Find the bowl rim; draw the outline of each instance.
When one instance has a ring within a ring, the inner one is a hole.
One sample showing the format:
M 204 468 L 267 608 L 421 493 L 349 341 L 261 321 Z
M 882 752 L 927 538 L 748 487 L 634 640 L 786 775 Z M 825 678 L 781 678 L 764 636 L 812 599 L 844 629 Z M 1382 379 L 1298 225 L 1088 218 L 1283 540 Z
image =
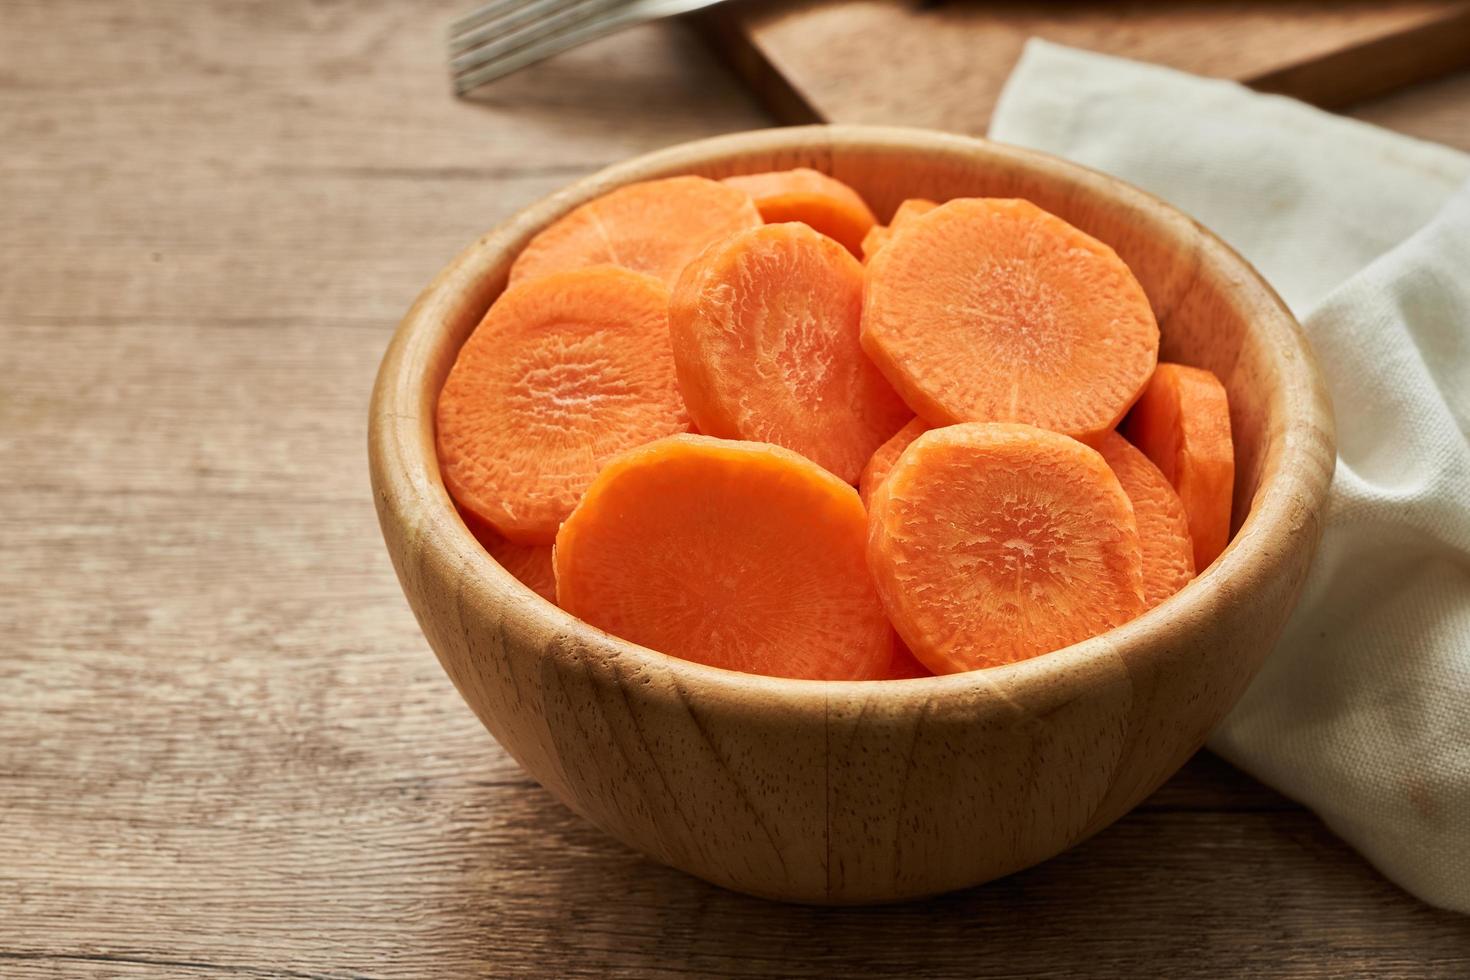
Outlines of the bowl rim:
M 667 689 L 725 696 L 739 704 L 776 703 L 784 710 L 824 710 L 841 696 L 936 705 L 967 691 L 1002 696 L 1040 687 L 1061 698 L 1074 698 L 1115 675 L 1123 651 L 1166 651 L 1170 622 L 1204 629 L 1224 613 L 1222 604 L 1272 579 L 1293 558 L 1282 542 L 1314 526 L 1326 497 L 1335 458 L 1332 414 L 1325 387 L 1306 337 L 1285 304 L 1253 266 L 1216 236 L 1171 205 L 1126 182 L 1040 151 L 919 128 L 854 125 L 814 125 L 745 131 L 679 144 L 607 166 L 528 206 L 467 247 L 427 285 L 397 328 L 380 364 L 370 404 L 369 459 L 373 488 L 385 534 L 391 521 L 409 528 L 431 566 L 460 573 L 458 602 L 487 601 L 497 605 L 505 634 L 540 636 L 541 656 L 599 660 L 630 676 L 660 670 L 674 684 L 640 686 L 652 697 Z M 433 449 L 433 396 L 426 392 L 429 366 L 449 330 L 440 308 L 449 299 L 479 289 L 475 323 L 503 288 L 505 267 L 533 233 L 580 204 L 623 183 L 725 164 L 736 174 L 740 158 L 799 153 L 815 167 L 850 148 L 1009 161 L 1088 195 L 1102 195 L 1193 228 L 1200 268 L 1216 267 L 1252 305 L 1251 328 L 1276 350 L 1283 377 L 1272 397 L 1274 415 L 1286 421 L 1282 437 L 1267 448 L 1252 505 L 1223 553 L 1180 591 L 1125 625 L 1056 651 L 1007 665 L 948 675 L 885 681 L 824 681 L 751 674 L 700 664 L 646 648 L 599 630 L 534 593 L 495 562 L 466 528 L 442 483 Z M 1288 467 L 1281 464 L 1294 453 L 1313 466 Z

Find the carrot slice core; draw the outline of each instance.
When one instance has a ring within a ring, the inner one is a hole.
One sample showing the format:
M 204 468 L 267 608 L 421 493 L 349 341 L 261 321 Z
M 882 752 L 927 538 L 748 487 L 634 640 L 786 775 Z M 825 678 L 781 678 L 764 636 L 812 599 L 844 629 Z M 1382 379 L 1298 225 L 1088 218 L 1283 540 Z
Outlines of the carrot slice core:
M 936 426 L 974 420 L 1022 422 L 1085 439 L 1113 428 L 1141 392 L 1156 364 L 1159 332 L 1147 298 L 1133 274 L 1111 248 L 1025 200 L 956 199 L 908 221 L 869 262 L 862 323 L 862 346 L 916 413 Z
M 863 280 L 862 266 L 838 244 L 803 224 L 785 222 L 735 234 L 707 250 L 687 268 L 673 294 L 670 311 L 671 338 L 680 387 L 694 423 L 704 434 L 778 444 L 804 455 L 851 483 L 856 481 L 871 453 L 909 419 L 911 412 L 863 352 L 858 336 Z
M 1140 545 L 1132 504 L 1099 453 L 1066 436 L 1024 425 L 972 423 L 946 427 L 923 434 L 908 447 L 873 496 L 870 514 L 868 555 L 880 596 L 896 630 L 918 659 L 938 674 L 1006 664 L 1067 646 L 1133 619 L 1143 608 Z
M 558 527 L 606 460 L 626 449 L 688 428 L 688 417 L 678 390 L 668 334 L 668 291 L 654 278 L 616 267 L 603 266 L 540 277 L 505 291 L 462 347 L 439 396 L 436 413 L 438 458 L 445 485 L 456 502 L 508 539 L 523 544 L 550 544 Z

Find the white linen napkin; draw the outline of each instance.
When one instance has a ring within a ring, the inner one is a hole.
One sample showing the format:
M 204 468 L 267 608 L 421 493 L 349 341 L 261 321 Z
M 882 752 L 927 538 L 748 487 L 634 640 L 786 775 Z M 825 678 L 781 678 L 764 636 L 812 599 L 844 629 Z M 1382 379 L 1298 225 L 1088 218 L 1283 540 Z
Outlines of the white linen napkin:
M 1255 264 L 1301 318 L 1326 376 L 1336 410 L 1339 456 L 1319 553 L 1286 634 L 1243 699 L 1211 738 L 1209 746 L 1234 764 L 1310 807 L 1390 878 L 1427 902 L 1470 913 L 1470 184 L 1470 156 L 1339 117 L 1288 99 L 1254 93 L 1238 85 L 1032 40 L 1010 78 L 991 122 L 990 137 L 1054 153 L 1134 183 L 1173 203 L 1215 231 Z

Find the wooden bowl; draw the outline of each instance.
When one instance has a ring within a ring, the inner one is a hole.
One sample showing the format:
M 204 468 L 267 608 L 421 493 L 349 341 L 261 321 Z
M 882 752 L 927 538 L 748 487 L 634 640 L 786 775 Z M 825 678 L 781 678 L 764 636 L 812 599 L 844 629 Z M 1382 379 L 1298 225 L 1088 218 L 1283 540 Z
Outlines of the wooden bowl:
M 603 830 L 647 855 L 718 884 L 758 896 L 812 903 L 872 903 L 927 895 L 988 881 L 1051 857 L 1114 822 L 1180 767 L 1241 695 L 1293 608 L 1316 546 L 1334 458 L 1332 413 L 1315 362 L 1290 312 L 1250 265 L 1192 219 L 1131 186 L 1040 153 L 927 131 L 850 126 L 761 130 L 682 145 L 613 166 L 537 203 L 467 248 L 421 295 L 400 326 L 381 365 L 370 409 L 371 474 L 381 526 L 402 586 L 429 642 L 463 697 L 506 750 L 556 797 Z M 503 287 L 511 261 L 532 235 L 575 206 L 630 181 L 690 173 L 714 177 L 799 166 L 816 168 L 851 184 L 885 217 L 905 197 L 1027 197 L 1109 244 L 1129 263 L 1149 295 L 1162 329 L 1161 357 L 1211 368 L 1229 389 L 1237 453 L 1236 534 L 1221 558 L 1181 592 L 1130 624 L 1072 647 L 1017 664 L 959 675 L 891 682 L 817 682 L 748 675 L 682 661 L 618 639 L 575 619 L 520 585 L 481 549 L 457 516 L 437 471 L 433 425 L 435 399 L 459 348 Z

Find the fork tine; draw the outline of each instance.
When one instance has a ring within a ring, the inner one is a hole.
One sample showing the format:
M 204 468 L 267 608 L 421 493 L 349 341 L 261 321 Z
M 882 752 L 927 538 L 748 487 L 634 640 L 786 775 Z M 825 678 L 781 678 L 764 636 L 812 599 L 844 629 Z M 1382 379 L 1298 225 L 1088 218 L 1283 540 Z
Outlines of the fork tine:
M 568 49 L 617 31 L 623 27 L 647 19 L 639 16 L 616 15 L 606 18 L 594 18 L 578 23 L 574 28 L 544 36 L 502 57 L 454 76 L 455 93 L 462 95 L 481 85 Z
M 628 0 L 532 0 L 532 4 L 526 8 L 501 28 L 502 21 L 495 22 L 498 29 L 492 38 L 450 59 L 453 73 L 461 74 L 496 61 L 524 47 L 572 30 L 625 4 Z
M 451 22 L 448 29 L 448 35 L 451 40 L 468 32 L 497 16 L 505 10 L 523 4 L 528 0 L 491 0 Z
M 455 92 L 462 95 L 481 85 L 540 60 L 630 26 L 689 12 L 716 4 L 721 0 L 582 0 L 572 8 L 562 10 L 551 18 L 555 23 L 541 22 L 514 32 L 453 59 L 451 63 Z
M 450 56 L 456 56 L 484 44 L 527 24 L 552 15 L 559 10 L 574 6 L 585 0 L 497 0 L 495 5 L 498 9 L 495 16 L 483 20 L 474 28 L 459 34 L 451 33 L 449 42 Z

